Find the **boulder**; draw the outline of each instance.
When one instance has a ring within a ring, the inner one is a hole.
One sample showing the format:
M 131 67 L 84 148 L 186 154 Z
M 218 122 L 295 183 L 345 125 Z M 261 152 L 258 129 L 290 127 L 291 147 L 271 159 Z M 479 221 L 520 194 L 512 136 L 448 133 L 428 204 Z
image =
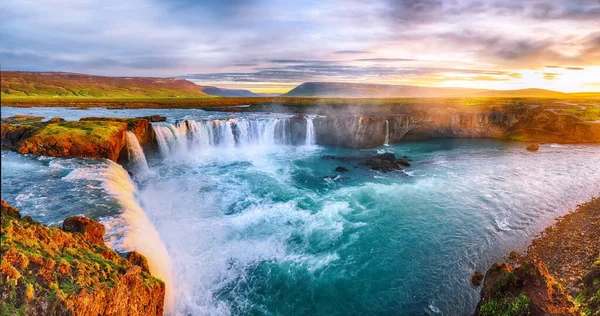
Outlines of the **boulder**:
M 484 277 L 483 273 L 480 271 L 474 271 L 471 278 L 471 283 L 476 286 L 477 286 L 481 285 L 482 281 L 483 281 Z
M 531 151 L 534 152 L 539 150 L 539 144 L 535 143 L 533 144 L 529 144 L 526 148 L 527 151 Z
M 104 239 L 105 227 L 101 224 L 97 222 L 82 216 L 74 216 L 68 218 L 64 220 L 63 225 L 63 230 L 68 232 L 75 233 L 79 233 L 85 236 L 87 240 L 93 243 L 104 246 Z
M 65 119 L 58 117 L 54 117 L 49 120 L 48 121 L 49 123 L 64 122 L 65 120 Z
M 339 166 L 335 168 L 335 171 L 338 172 L 346 172 L 350 171 L 345 167 L 341 166 Z

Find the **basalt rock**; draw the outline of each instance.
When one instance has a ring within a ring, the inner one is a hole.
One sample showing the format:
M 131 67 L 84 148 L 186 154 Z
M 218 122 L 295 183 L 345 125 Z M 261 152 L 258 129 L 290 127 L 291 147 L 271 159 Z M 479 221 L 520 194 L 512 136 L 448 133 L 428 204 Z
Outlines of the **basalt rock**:
M 2 244 L 1 248 L 0 311 L 5 315 L 162 315 L 164 307 L 165 284 L 148 273 L 144 258 L 138 254 L 130 256 L 130 260 L 121 257 L 97 239 L 97 225 L 101 225 L 90 220 L 80 225 L 81 221 L 77 220 L 72 230 L 85 232 L 69 232 L 56 227 L 49 227 L 36 222 L 5 215 L 10 207 L 2 200 L 1 234 Z M 89 227 L 94 227 L 92 236 L 87 234 Z
M 551 111 L 542 109 L 514 109 L 475 111 L 451 108 L 442 109 L 434 107 L 417 111 L 413 109 L 403 114 L 397 114 L 393 116 L 379 115 L 368 115 L 356 116 L 331 114 L 315 118 L 314 122 L 317 144 L 322 145 L 355 148 L 370 148 L 384 145 L 386 134 L 390 143 L 409 141 L 445 138 L 481 138 L 502 139 L 533 142 L 572 143 L 600 143 L 600 123 L 584 121 L 574 116 L 555 113 Z

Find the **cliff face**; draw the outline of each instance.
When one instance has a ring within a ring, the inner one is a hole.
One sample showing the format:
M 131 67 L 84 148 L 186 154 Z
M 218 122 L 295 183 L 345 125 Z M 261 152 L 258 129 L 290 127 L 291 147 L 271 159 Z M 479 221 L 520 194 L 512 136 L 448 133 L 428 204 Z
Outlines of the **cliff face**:
M 163 311 L 165 288 L 165 283 L 149 275 L 145 258 L 134 252 L 128 254 L 126 259 L 106 246 L 103 241 L 104 228 L 101 224 L 82 217 L 73 217 L 64 221 L 63 228 L 45 226 L 35 222 L 28 216 L 21 218 L 19 211 L 2 201 L 1 209 L 2 215 L 1 253 L 0 308 L 4 314 L 51 315 L 161 315 Z
M 387 131 L 390 143 L 396 143 L 404 141 L 421 140 L 440 138 L 483 138 L 504 139 L 535 142 L 574 143 L 600 143 L 600 123 L 586 122 L 572 115 L 559 115 L 547 110 L 535 109 L 524 111 L 508 111 L 468 112 L 451 109 L 441 110 L 434 110 L 395 116 L 338 116 L 316 117 L 314 122 L 317 139 L 317 144 L 357 148 L 369 148 L 383 145 L 386 137 L 386 120 L 388 126 Z
M 122 154 L 126 145 L 126 131 L 132 131 L 137 137 L 141 145 L 152 151 L 156 148 L 155 135 L 148 118 L 130 119 L 104 118 L 85 118 L 77 122 L 65 122 L 59 121 L 18 124 L 3 122 L 1 136 L 2 148 L 13 150 L 23 154 L 32 154 L 58 157 L 101 158 L 109 159 L 116 162 Z

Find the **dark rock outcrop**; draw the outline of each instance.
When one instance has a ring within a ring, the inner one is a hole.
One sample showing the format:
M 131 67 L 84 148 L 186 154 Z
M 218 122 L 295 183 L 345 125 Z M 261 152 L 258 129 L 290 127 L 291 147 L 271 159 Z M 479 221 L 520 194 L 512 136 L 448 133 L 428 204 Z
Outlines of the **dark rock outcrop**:
M 394 153 L 385 153 L 381 154 L 378 154 L 374 156 L 366 158 L 366 159 L 358 164 L 369 167 L 373 170 L 385 172 L 400 170 L 406 166 L 410 166 L 410 164 L 405 158 L 397 159 Z
M 345 167 L 341 166 L 339 166 L 335 168 L 335 171 L 338 172 L 346 172 L 350 171 Z
M 97 232 L 105 230 L 97 228 L 100 224 L 87 219 L 66 220 L 65 227 L 78 233 L 69 232 L 56 227 L 48 227 L 32 220 L 20 219 L 15 214 L 14 209 L 2 200 L 1 233 L 2 245 L 0 252 L 2 259 L 0 285 L 0 308 L 2 314 L 53 315 L 162 315 L 164 307 L 165 284 L 148 273 L 146 260 L 139 254 L 130 255 L 130 260 L 121 257 L 103 243 L 99 243 Z

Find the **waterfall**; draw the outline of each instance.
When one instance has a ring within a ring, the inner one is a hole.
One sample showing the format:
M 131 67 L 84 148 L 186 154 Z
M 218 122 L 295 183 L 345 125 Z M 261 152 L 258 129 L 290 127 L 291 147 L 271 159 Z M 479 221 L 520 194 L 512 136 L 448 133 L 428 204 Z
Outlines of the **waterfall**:
M 286 145 L 292 143 L 291 125 L 288 118 L 261 118 L 257 119 L 241 118 L 232 118 L 201 121 L 189 120 L 172 123 L 159 123 L 153 125 L 160 151 L 164 158 L 176 153 L 186 152 L 190 150 L 201 150 L 211 148 L 229 148 L 251 146 L 263 146 Z M 307 128 L 307 139 L 306 144 L 314 144 L 314 127 L 310 118 Z
M 126 131 L 127 143 L 127 149 L 129 162 L 132 166 L 135 174 L 146 174 L 149 172 L 149 168 L 147 162 L 144 152 L 138 140 L 136 135 L 130 131 Z
M 387 120 L 385 120 L 385 137 L 384 146 L 389 146 L 389 121 Z
M 306 129 L 306 134 L 305 145 L 309 146 L 312 145 L 316 144 L 316 135 L 314 129 L 314 125 L 313 121 L 314 117 L 310 117 L 306 117 L 307 122 Z

